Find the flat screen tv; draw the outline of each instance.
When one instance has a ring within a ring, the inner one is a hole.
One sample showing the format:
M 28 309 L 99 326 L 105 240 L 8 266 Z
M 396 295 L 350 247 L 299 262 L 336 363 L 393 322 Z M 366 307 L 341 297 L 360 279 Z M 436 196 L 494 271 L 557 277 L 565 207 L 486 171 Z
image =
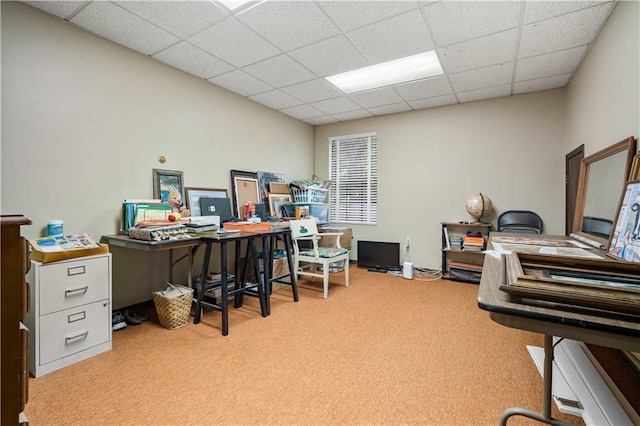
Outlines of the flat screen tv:
M 367 268 L 370 270 L 378 270 L 383 271 L 398 270 L 400 267 L 400 242 L 394 242 L 361 241 L 360 239 L 357 244 L 357 266 Z

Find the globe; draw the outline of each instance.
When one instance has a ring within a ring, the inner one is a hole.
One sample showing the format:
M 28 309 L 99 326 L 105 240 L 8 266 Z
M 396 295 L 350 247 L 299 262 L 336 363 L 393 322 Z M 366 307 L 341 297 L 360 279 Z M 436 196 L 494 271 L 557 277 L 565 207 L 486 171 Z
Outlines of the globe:
M 478 193 L 471 196 L 466 202 L 466 209 L 469 214 L 473 217 L 479 220 L 483 217 L 487 215 L 491 212 L 493 207 L 491 201 L 489 197 L 481 193 Z

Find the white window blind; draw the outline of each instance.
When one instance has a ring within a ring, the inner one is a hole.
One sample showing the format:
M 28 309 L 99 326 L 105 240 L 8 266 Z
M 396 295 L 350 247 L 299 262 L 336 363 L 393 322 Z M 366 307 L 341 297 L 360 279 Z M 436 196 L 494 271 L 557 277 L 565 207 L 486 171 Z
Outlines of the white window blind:
M 330 187 L 330 221 L 334 223 L 364 224 L 377 225 L 378 186 L 378 156 L 377 133 L 367 133 L 364 134 L 333 137 L 329 138 L 330 151 L 329 170 L 329 178 L 332 183 Z

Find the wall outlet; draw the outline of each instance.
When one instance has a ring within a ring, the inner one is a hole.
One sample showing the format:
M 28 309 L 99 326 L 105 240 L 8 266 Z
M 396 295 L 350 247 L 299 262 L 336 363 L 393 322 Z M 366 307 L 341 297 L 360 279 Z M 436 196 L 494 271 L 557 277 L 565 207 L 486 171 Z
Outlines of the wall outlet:
M 410 237 L 407 237 L 405 243 L 405 248 L 408 249 L 410 248 Z

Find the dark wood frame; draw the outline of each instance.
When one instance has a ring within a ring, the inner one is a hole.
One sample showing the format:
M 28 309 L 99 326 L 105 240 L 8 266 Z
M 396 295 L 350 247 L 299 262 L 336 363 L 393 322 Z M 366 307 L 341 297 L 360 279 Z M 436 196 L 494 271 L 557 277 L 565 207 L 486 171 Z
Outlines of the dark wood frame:
M 177 178 L 179 182 L 178 184 L 181 197 L 183 203 L 185 198 L 183 172 L 179 171 L 157 169 L 153 169 L 153 197 L 162 201 L 168 201 L 166 200 L 162 200 L 161 192 L 162 190 L 162 177 L 164 176 Z
M 635 153 L 636 140 L 632 136 L 625 139 L 591 155 L 582 159 L 580 170 L 578 188 L 572 233 L 582 235 L 588 239 L 593 240 L 604 245 L 607 250 L 611 237 L 607 239 L 594 235 L 582 232 L 584 211 L 586 202 L 586 198 L 590 165 L 598 161 L 621 152 L 627 152 L 627 156 L 626 165 L 620 190 L 622 193 L 622 188 L 629 174 L 633 157 Z
M 239 196 L 238 183 L 244 180 L 255 181 L 256 189 L 256 200 L 249 200 L 258 203 L 260 202 L 260 192 L 257 172 L 252 172 L 236 170 L 230 170 L 231 178 L 234 215 L 239 218 L 242 218 L 242 210 L 244 204 L 247 200 Z

